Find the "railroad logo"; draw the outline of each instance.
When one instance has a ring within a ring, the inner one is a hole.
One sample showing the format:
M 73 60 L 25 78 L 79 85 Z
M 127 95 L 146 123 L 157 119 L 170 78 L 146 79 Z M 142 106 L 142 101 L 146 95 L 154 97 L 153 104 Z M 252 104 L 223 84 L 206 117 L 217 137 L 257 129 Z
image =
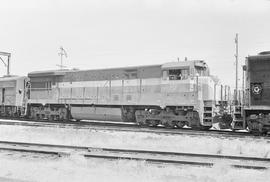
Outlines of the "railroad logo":
M 261 94 L 263 89 L 262 90 L 262 85 L 260 84 L 255 84 L 253 85 L 252 86 L 252 90 L 253 94 L 258 95 L 260 95 Z

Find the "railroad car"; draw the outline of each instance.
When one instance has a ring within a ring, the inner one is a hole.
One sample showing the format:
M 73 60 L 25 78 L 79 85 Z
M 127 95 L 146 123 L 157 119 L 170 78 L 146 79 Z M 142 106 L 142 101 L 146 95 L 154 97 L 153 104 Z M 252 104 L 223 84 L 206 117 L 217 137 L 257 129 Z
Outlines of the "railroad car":
M 72 119 L 77 120 L 108 120 L 113 121 L 136 122 L 142 125 L 148 125 L 155 126 L 161 124 L 170 127 L 182 127 L 186 125 L 195 128 L 202 128 L 206 129 L 212 127 L 213 112 L 216 106 L 216 83 L 210 74 L 209 69 L 205 61 L 199 60 L 193 61 L 171 62 L 160 65 L 139 66 L 119 68 L 90 70 L 68 70 L 36 71 L 28 74 L 31 83 L 30 96 L 28 102 L 28 116 L 33 119 L 66 120 Z
M 27 100 L 26 101 L 27 96 L 26 87 L 27 87 L 28 79 L 26 76 L 7 76 L 5 77 L 0 77 L 0 97 L 1 101 L 0 110 L 0 116 L 9 117 L 20 117 L 25 115 L 25 108 Z
M 247 128 L 252 132 L 256 132 L 265 133 L 270 131 L 270 72 L 270 51 L 266 52 L 262 52 L 257 55 L 252 56 L 248 56 L 246 59 L 245 65 L 243 68 L 245 72 L 245 92 L 244 107 L 242 108 L 243 112 L 243 128 Z

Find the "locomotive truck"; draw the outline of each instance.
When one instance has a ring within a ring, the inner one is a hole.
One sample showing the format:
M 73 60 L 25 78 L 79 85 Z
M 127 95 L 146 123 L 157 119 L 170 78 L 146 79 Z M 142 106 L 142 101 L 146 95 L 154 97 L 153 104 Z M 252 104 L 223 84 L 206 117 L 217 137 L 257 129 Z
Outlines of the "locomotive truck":
M 12 84 L 13 96 L 21 103 L 17 106 L 14 102 L 9 105 L 16 105 L 16 110 L 20 109 L 19 116 L 26 117 L 36 120 L 107 120 L 112 121 L 135 122 L 141 125 L 148 125 L 152 126 L 163 125 L 167 127 L 177 127 L 181 128 L 185 126 L 207 129 L 212 126 L 212 119 L 219 103 L 227 97 L 222 96 L 226 91 L 219 91 L 221 87 L 209 73 L 209 69 L 205 61 L 199 60 L 191 61 L 171 62 L 159 65 L 140 66 L 119 68 L 90 70 L 65 70 L 37 71 L 29 73 L 27 77 L 17 77 L 1 78 L 0 83 L 5 82 L 5 78 L 11 82 L 21 83 L 19 87 Z M 6 85 L 0 84 L 2 91 L 3 97 L 7 97 L 7 89 Z M 2 103 L 2 110 L 7 107 L 6 99 Z M 19 115 L 14 111 L 12 115 Z M 0 114 L 6 115 L 4 111 Z

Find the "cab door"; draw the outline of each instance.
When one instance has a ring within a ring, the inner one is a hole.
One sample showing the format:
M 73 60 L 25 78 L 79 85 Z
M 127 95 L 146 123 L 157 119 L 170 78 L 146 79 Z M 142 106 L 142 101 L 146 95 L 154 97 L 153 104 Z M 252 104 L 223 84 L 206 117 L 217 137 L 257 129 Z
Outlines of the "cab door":
M 4 104 L 5 100 L 5 88 L 2 88 L 2 94 L 1 103 Z

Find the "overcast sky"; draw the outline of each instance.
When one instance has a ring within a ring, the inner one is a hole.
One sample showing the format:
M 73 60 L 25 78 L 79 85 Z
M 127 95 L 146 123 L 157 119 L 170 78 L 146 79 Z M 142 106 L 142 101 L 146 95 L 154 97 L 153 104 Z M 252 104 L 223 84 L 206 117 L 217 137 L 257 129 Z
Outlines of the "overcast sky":
M 239 32 L 239 60 L 242 65 L 247 55 L 256 54 L 261 51 L 270 50 L 270 0 L 264 0 L 132 0 L 48 0 L 44 1 L 32 0 L 1 0 L 0 11 L 0 51 L 12 52 L 11 65 L 11 74 L 25 75 L 29 72 L 38 70 L 57 69 L 56 64 L 60 64 L 59 47 L 63 46 L 67 52 L 68 56 L 63 63 L 70 68 L 87 69 L 117 67 L 151 64 L 160 64 L 171 61 L 176 61 L 178 56 L 182 61 L 186 57 L 190 59 L 204 59 L 208 64 L 212 74 L 216 75 L 224 82 L 233 86 L 235 82 L 234 60 L 235 46 L 234 42 L 235 34 Z M 1 76 L 6 72 L 4 65 L 0 63 Z

